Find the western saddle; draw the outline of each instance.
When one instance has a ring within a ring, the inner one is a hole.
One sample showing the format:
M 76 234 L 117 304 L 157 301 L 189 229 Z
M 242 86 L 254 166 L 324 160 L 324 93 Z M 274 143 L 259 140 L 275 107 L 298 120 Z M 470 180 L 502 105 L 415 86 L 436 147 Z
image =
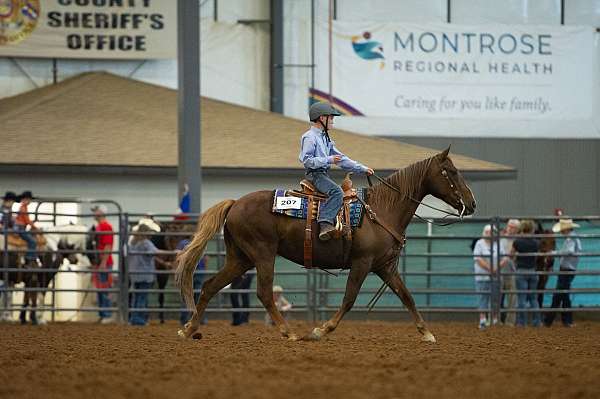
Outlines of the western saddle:
M 327 199 L 327 195 L 318 191 L 313 184 L 313 183 L 304 178 L 300 183 L 301 191 L 295 191 L 294 193 L 299 196 L 306 197 L 308 201 L 304 243 L 304 266 L 307 268 L 313 268 L 313 226 L 316 221 L 319 209 L 320 203 Z M 334 239 L 339 239 L 340 237 L 344 239 L 344 248 L 351 248 L 352 234 L 350 222 L 350 215 L 349 204 L 357 197 L 356 190 L 352 187 L 353 185 L 351 178 L 352 173 L 347 173 L 341 185 L 342 190 L 344 194 L 343 205 L 337 216 L 335 225 L 336 230 L 333 236 Z

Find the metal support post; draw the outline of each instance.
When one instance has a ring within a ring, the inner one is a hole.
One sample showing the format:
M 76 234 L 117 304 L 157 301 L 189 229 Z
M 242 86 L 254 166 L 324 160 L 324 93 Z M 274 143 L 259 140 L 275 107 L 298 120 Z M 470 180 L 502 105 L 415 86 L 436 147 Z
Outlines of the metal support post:
M 201 167 L 200 80 L 200 25 L 199 4 L 198 0 L 178 0 L 178 7 L 178 121 L 178 198 L 182 197 L 185 185 L 189 185 L 190 201 L 190 213 L 201 213 Z
M 123 323 L 127 323 L 129 318 L 129 279 L 127 263 L 128 250 L 129 214 L 119 214 L 119 246 L 120 250 L 119 263 L 119 307 L 120 321 Z
M 270 55 L 271 59 L 270 68 L 270 88 L 271 100 L 270 111 L 284 114 L 284 108 L 284 53 L 284 1 L 278 0 L 271 0 L 270 4 L 271 24 L 271 50 Z

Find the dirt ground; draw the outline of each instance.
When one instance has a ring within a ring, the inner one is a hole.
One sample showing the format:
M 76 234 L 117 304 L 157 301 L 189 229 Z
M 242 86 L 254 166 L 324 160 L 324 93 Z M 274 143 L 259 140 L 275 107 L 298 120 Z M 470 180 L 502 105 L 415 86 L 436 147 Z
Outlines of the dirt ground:
M 197 341 L 178 339 L 176 323 L 143 327 L 84 324 L 54 324 L 38 327 L 1 324 L 0 329 L 0 398 L 7 398 L 288 398 L 528 398 L 600 398 L 600 324 L 587 322 L 570 329 L 558 325 L 550 329 L 519 329 L 499 327 L 480 332 L 473 323 L 432 323 L 430 327 L 438 339 L 438 344 L 421 343 L 413 324 L 381 322 L 343 322 L 336 332 L 320 342 L 289 342 L 281 339 L 275 330 L 257 323 L 236 328 L 218 320 L 203 328 L 204 339 Z M 307 333 L 311 327 L 304 323 L 294 323 L 298 332 Z

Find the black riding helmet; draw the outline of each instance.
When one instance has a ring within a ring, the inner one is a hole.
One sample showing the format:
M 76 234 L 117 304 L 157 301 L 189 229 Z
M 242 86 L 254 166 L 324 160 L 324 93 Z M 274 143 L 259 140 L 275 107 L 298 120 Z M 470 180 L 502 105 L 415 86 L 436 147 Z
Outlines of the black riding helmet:
M 338 110 L 328 103 L 322 102 L 318 102 L 313 104 L 312 104 L 309 110 L 309 117 L 310 121 L 315 122 L 321 116 L 327 116 L 331 115 L 335 116 L 339 116 L 342 114 Z
M 319 102 L 312 104 L 309 110 L 309 117 L 310 121 L 315 122 L 319 119 L 320 116 L 340 116 L 341 114 L 338 110 L 328 103 L 322 102 Z M 328 132 L 328 123 L 327 120 L 323 126 L 325 136 L 327 141 L 331 141 Z

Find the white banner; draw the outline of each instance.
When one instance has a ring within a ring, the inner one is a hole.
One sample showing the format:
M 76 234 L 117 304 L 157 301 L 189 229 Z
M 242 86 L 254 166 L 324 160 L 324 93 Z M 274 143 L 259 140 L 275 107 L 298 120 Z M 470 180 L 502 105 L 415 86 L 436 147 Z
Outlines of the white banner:
M 398 24 L 333 22 L 333 100 L 345 115 L 441 118 L 577 119 L 589 119 L 592 113 L 593 27 L 523 26 L 492 25 L 486 26 L 469 26 L 449 24 Z M 315 99 L 327 99 L 329 90 L 327 24 L 321 24 L 316 45 L 318 51 L 317 86 L 312 94 Z
M 176 57 L 176 32 L 177 16 L 176 1 L 158 0 L 0 0 L 0 56 L 64 58 L 152 59 Z

